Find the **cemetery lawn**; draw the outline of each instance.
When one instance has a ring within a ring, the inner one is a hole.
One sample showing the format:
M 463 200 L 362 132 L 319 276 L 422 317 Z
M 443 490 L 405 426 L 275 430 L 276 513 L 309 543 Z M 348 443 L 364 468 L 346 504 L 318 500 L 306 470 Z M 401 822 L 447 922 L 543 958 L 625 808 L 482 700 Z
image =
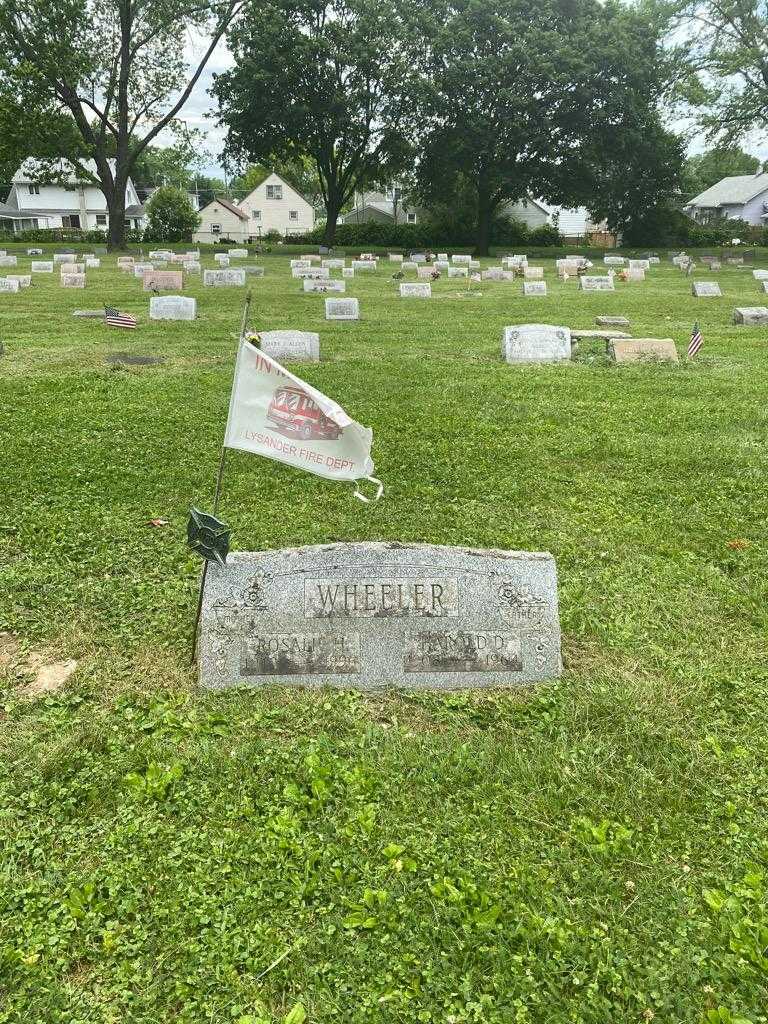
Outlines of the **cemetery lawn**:
M 84 291 L 64 290 L 47 274 L 18 295 L 0 294 L 0 632 L 0 988 L 0 1024 L 242 1024 L 368 1022 L 591 1024 L 768 1021 L 767 542 L 768 329 L 730 325 L 733 307 L 766 304 L 748 270 L 720 271 L 723 299 L 692 299 L 689 280 L 667 262 L 613 293 L 580 293 L 545 261 L 549 298 L 522 298 L 520 283 L 483 282 L 470 297 L 462 281 L 440 279 L 431 301 L 399 300 L 389 267 L 347 283 L 361 302 L 361 323 L 324 323 L 322 295 L 303 294 L 283 255 L 264 258 L 266 278 L 253 281 L 254 327 L 319 330 L 322 362 L 296 370 L 374 431 L 376 470 L 388 488 L 380 504 L 364 507 L 347 488 L 244 453 L 230 452 L 220 513 L 232 528 L 232 547 L 247 550 L 339 541 L 384 540 L 550 551 L 558 563 L 565 666 L 561 680 L 521 691 L 438 694 L 265 691 L 199 692 L 187 663 L 200 562 L 184 545 L 188 507 L 209 509 L 230 387 L 244 289 L 206 289 L 193 277 L 183 293 L 199 298 L 196 323 L 151 323 L 141 286 L 105 257 Z M 569 365 L 514 368 L 500 361 L 502 326 L 538 321 L 592 329 L 599 314 L 628 316 L 634 337 L 672 337 L 682 355 L 697 318 L 706 344 L 692 364 L 615 365 L 590 341 Z M 62 690 L 25 700 L 29 653 L 50 661 L 78 660 L 77 670 Z M 70 314 L 108 302 L 138 315 L 139 329 L 120 332 Z M 117 366 L 104 362 L 115 351 L 161 357 L 157 365 Z

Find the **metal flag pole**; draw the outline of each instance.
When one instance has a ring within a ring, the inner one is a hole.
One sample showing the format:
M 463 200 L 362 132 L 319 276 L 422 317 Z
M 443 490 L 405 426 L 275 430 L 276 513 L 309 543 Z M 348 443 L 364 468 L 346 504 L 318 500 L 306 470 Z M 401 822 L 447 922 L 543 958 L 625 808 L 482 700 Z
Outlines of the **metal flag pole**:
M 187 532 L 189 545 L 201 555 L 204 561 L 200 580 L 197 604 L 192 635 L 190 665 L 194 665 L 196 660 L 199 625 L 201 617 L 205 585 L 209 563 L 213 560 L 224 566 L 228 550 L 230 529 L 217 519 L 220 498 L 226 461 L 227 447 L 223 438 L 221 449 L 215 487 L 212 514 L 208 515 L 194 508 L 191 509 Z M 252 297 L 252 293 L 249 289 L 245 299 L 238 345 L 244 340 L 248 322 Z

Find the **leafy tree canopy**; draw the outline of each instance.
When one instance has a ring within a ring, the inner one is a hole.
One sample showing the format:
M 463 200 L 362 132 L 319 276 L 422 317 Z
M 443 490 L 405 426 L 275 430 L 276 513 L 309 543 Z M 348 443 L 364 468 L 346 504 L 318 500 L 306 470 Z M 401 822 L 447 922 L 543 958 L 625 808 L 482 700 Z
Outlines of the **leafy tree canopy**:
M 726 177 L 733 176 L 754 174 L 761 168 L 760 159 L 735 146 L 716 148 L 704 153 L 689 157 L 685 163 L 683 183 L 683 190 L 686 198 L 691 198 L 699 194 Z
M 217 77 L 212 91 L 219 101 L 221 122 L 228 128 L 227 151 L 233 162 L 307 161 L 311 159 L 327 214 L 326 239 L 332 240 L 339 212 L 356 190 L 392 177 L 408 156 L 406 131 L 411 110 L 406 98 L 413 71 L 408 38 L 396 0 L 251 0 L 244 16 L 227 36 L 237 67 Z
M 19 111 L 20 123 L 33 141 L 44 142 L 42 155 L 68 159 L 82 179 L 94 181 L 103 190 L 109 212 L 109 245 L 121 249 L 125 238 L 124 215 L 126 182 L 140 156 L 165 128 L 173 126 L 218 41 L 238 11 L 241 0 L 0 0 L 0 116 L 6 115 L 1 128 L 9 126 L 7 112 Z M 184 50 L 190 29 L 208 36 L 203 54 L 190 69 Z M 83 161 L 94 160 L 95 171 Z
M 200 217 L 194 209 L 186 192 L 171 186 L 164 186 L 157 189 L 150 198 L 147 204 L 148 224 L 145 236 L 147 240 L 172 243 L 192 240 L 192 235 L 200 223 Z

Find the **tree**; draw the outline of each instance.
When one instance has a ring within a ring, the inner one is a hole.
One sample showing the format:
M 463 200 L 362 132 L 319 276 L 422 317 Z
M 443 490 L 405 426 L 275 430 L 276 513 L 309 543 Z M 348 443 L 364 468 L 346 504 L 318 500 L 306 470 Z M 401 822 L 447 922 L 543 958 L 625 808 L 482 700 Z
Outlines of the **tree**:
M 146 240 L 161 242 L 172 242 L 191 241 L 193 232 L 198 228 L 201 219 L 193 207 L 186 192 L 171 186 L 164 186 L 157 189 L 150 198 L 147 204 L 148 224 L 145 235 Z
M 131 176 L 135 185 L 140 188 L 156 187 L 167 184 L 187 190 L 192 187 L 198 170 L 202 165 L 205 155 L 201 148 L 203 137 L 201 133 L 194 129 L 190 134 L 181 138 L 173 145 L 164 147 L 148 145 L 134 163 Z
M 34 134 L 47 136 L 56 156 L 67 158 L 79 180 L 96 182 L 104 194 L 109 214 L 108 244 L 112 250 L 125 247 L 125 188 L 136 161 L 162 130 L 173 126 L 216 45 L 240 7 L 241 0 L 0 0 L 0 94 L 15 102 L 21 94 L 27 101 L 21 123 Z M 184 57 L 184 45 L 190 29 L 207 34 L 204 51 L 189 70 Z M 0 138 L 9 127 L 6 119 L 0 123 Z M 59 131 L 63 113 L 68 130 Z
M 689 157 L 685 165 L 683 191 L 687 198 L 691 198 L 699 194 L 726 177 L 755 174 L 761 168 L 761 161 L 756 157 L 752 156 L 736 146 L 723 146 Z
M 617 4 L 585 0 L 438 0 L 429 18 L 421 18 L 428 83 L 426 103 L 427 117 L 419 169 L 421 200 L 428 205 L 440 197 L 458 173 L 471 183 L 475 198 L 476 244 L 479 254 L 487 254 L 492 220 L 505 205 L 529 195 L 570 206 L 594 204 L 598 173 L 607 148 L 617 147 L 622 154 L 621 168 L 612 160 L 614 178 L 603 182 L 602 189 L 622 190 L 621 172 L 632 166 L 633 156 L 620 142 L 623 132 L 637 139 L 652 121 L 661 75 L 656 24 Z
M 754 129 L 763 130 L 768 126 L 768 6 L 765 0 L 656 0 L 670 19 L 670 37 L 677 39 L 674 54 L 681 70 L 677 93 L 694 112 L 699 126 L 711 137 L 731 146 Z
M 397 0 L 250 0 L 244 16 L 227 36 L 237 67 L 216 77 L 212 92 L 218 99 L 221 122 L 228 128 L 227 153 L 235 162 L 283 160 L 290 163 L 308 157 L 313 161 L 327 215 L 325 241 L 332 242 L 339 213 L 357 189 L 385 180 L 404 163 L 408 149 L 405 136 L 409 111 L 406 97 L 412 68 Z

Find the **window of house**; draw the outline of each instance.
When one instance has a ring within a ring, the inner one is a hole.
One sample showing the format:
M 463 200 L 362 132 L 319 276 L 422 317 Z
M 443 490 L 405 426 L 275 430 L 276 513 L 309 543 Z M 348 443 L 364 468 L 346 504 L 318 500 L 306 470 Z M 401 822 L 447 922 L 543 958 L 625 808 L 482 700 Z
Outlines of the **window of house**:
M 266 185 L 266 195 L 268 199 L 273 199 L 282 200 L 282 185 Z
M 298 216 L 298 211 L 289 211 L 289 220 L 294 221 L 298 221 L 299 217 Z
M 96 226 L 107 226 L 107 216 L 104 214 L 96 214 Z
M 220 234 L 221 232 L 221 225 L 219 224 L 213 224 L 212 222 L 211 226 L 211 230 L 212 234 Z
M 80 229 L 80 219 L 79 215 L 64 215 L 62 218 L 62 226 L 66 228 L 71 228 Z
M 40 195 L 40 186 L 33 184 L 28 184 L 28 190 L 30 195 Z
M 416 221 L 416 214 L 414 213 L 408 213 L 407 216 L 407 222 L 410 223 L 415 223 Z
M 261 211 L 259 210 L 253 210 L 252 213 L 252 219 L 255 220 L 261 220 Z

